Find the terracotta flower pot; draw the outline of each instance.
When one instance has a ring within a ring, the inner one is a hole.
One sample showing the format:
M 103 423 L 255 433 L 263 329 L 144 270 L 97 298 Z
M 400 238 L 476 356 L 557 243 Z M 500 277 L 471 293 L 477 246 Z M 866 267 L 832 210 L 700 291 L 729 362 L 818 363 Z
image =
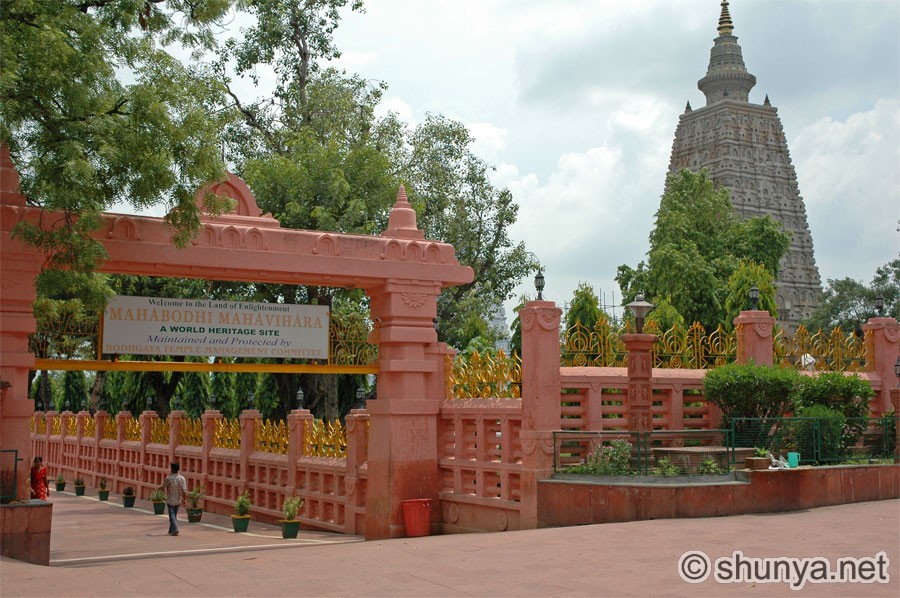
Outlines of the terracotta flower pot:
M 770 459 L 767 457 L 745 457 L 745 468 L 757 471 L 762 470 L 768 470 L 770 463 Z

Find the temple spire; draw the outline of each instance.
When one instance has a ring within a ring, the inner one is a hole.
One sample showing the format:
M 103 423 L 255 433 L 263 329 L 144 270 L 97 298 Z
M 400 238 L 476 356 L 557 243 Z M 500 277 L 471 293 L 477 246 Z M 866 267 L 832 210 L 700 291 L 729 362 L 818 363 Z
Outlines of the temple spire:
M 750 90 L 756 85 L 756 77 L 748 72 L 743 61 L 741 48 L 737 42 L 737 37 L 733 35 L 734 26 L 729 10 L 728 0 L 722 0 L 720 17 L 718 23 L 718 35 L 710 52 L 710 59 L 706 76 L 698 82 L 698 88 L 705 94 L 708 105 L 727 99 L 735 101 L 748 102 Z
M 721 5 L 722 9 L 718 24 L 718 29 L 719 35 L 730 35 L 733 30 L 733 23 L 729 11 L 728 0 L 722 0 Z

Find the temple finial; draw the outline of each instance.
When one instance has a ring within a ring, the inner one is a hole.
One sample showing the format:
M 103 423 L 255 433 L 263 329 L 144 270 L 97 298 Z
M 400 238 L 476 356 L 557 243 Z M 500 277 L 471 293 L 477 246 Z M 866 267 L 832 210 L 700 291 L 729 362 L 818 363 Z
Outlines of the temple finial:
M 771 105 L 768 94 L 766 94 L 764 102 L 764 106 L 771 106 Z
M 685 111 L 686 113 L 692 111 L 692 108 L 690 104 L 690 103 L 689 99 L 686 104 Z
M 722 0 L 721 5 L 722 8 L 720 18 L 718 24 L 718 32 L 720 36 L 725 35 L 730 35 L 733 31 L 733 23 L 729 11 L 728 4 L 728 0 Z

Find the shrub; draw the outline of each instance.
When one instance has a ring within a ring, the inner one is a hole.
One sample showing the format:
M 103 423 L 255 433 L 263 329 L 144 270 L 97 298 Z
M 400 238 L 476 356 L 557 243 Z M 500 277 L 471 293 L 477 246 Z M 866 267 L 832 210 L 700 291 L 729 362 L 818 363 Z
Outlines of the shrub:
M 891 409 L 883 414 L 879 420 L 878 426 L 882 434 L 877 444 L 874 448 L 874 452 L 875 456 L 886 458 L 893 456 L 897 441 L 897 422 L 895 410 Z
M 625 475 L 629 474 L 629 468 L 632 446 L 629 442 L 623 439 L 616 439 L 605 445 L 598 446 L 590 455 L 579 464 L 568 468 L 566 472 L 594 475 Z
M 304 498 L 297 496 L 292 496 L 287 498 L 286 498 L 283 504 L 283 509 L 284 519 L 291 521 L 296 520 L 298 514 L 304 503 Z
M 837 461 L 845 455 L 847 446 L 844 442 L 844 433 L 846 418 L 838 411 L 822 405 L 814 405 L 800 408 L 798 412 L 799 419 L 791 423 L 791 435 L 799 452 L 813 457 L 818 461 Z
M 77 486 L 86 486 L 85 481 L 83 478 L 79 477 L 74 479 L 74 485 Z
M 682 473 L 680 468 L 671 462 L 671 460 L 667 457 L 658 459 L 657 466 L 650 469 L 650 475 L 657 476 L 674 476 L 679 475 Z
M 717 465 L 715 461 L 712 457 L 708 457 L 702 461 L 699 467 L 699 473 L 706 475 L 720 475 L 726 473 L 726 471 Z
M 189 502 L 191 508 L 200 508 L 200 501 L 204 495 L 204 486 L 198 486 L 186 494 L 187 501 Z
M 152 502 L 165 502 L 165 493 L 161 489 L 157 488 L 152 491 L 148 499 Z
M 801 407 L 810 407 L 816 405 L 822 405 L 840 414 L 845 418 L 842 443 L 846 447 L 854 446 L 868 426 L 867 418 L 869 411 L 869 399 L 875 394 L 869 383 L 861 379 L 858 375 L 846 376 L 838 372 L 828 372 L 815 377 L 804 378 L 800 385 L 798 402 Z
M 123 489 L 122 494 L 124 496 L 134 496 L 136 493 L 136 489 L 132 486 L 127 486 Z
M 723 427 L 729 427 L 734 423 L 735 441 L 742 446 L 768 447 L 768 436 L 776 420 L 782 417 L 795 406 L 801 379 L 800 373 L 791 368 L 759 366 L 752 364 L 729 364 L 709 371 L 703 379 L 704 390 L 708 401 L 720 408 L 723 414 Z
M 100 478 L 98 484 L 99 491 L 100 490 L 107 490 L 108 484 L 108 480 L 105 478 Z
M 244 491 L 236 500 L 234 504 L 234 514 L 240 516 L 244 516 L 248 514 L 250 510 L 251 506 L 251 502 L 247 491 Z
M 55 481 L 57 483 L 65 483 L 66 481 L 65 477 L 63 473 L 60 473 L 56 476 Z

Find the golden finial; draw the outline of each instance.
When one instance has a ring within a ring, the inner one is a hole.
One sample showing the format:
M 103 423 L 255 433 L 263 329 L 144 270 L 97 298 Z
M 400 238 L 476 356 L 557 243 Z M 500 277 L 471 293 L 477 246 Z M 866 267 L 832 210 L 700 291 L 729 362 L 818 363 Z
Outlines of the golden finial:
M 718 32 L 720 36 L 722 35 L 731 34 L 733 30 L 733 22 L 732 22 L 728 7 L 728 0 L 722 0 L 721 5 L 722 9 L 718 25 Z

